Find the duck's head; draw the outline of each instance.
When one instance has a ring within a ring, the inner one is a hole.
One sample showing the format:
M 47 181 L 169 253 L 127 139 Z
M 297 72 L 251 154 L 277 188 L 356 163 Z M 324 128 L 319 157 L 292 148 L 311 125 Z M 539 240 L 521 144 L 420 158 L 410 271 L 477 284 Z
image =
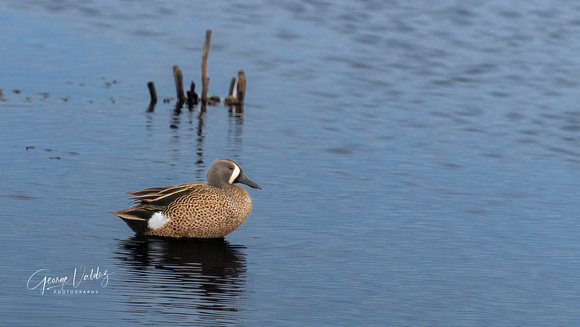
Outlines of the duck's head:
M 214 161 L 209 167 L 206 178 L 209 185 L 217 187 L 223 187 L 237 183 L 241 183 L 249 186 L 253 188 L 262 189 L 259 185 L 249 179 L 245 176 L 241 167 L 233 160 L 222 158 Z

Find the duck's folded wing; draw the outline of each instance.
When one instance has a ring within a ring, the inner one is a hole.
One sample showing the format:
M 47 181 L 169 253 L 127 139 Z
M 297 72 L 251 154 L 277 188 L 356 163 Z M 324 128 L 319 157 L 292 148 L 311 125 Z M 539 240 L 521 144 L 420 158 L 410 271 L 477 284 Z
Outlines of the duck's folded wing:
M 182 184 L 177 186 L 155 187 L 142 190 L 141 191 L 127 192 L 128 194 L 133 195 L 132 199 L 137 203 L 148 204 L 160 207 L 165 207 L 179 197 L 184 195 L 190 192 L 195 186 L 201 183 L 189 183 L 187 184 Z

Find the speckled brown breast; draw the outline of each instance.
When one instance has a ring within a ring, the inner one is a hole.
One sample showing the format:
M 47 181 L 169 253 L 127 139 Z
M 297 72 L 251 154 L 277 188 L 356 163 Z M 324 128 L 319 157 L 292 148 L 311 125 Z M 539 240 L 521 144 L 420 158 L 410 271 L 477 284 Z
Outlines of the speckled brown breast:
M 175 237 L 216 238 L 223 237 L 237 229 L 245 220 L 251 211 L 251 200 L 248 194 L 242 187 L 235 185 L 229 185 L 223 189 L 205 184 L 201 184 L 194 187 L 191 192 L 178 198 L 170 204 L 161 213 L 171 220 L 158 229 L 147 232 L 148 235 Z

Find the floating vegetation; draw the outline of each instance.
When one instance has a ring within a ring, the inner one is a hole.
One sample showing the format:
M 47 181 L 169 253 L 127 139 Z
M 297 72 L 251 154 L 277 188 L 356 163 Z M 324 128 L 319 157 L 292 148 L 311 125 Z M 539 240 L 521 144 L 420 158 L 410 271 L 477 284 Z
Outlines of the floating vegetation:
M 35 101 L 53 99 L 56 101 L 69 102 L 73 101 L 74 96 L 66 95 L 67 96 L 60 95 L 56 95 L 53 93 L 44 91 L 36 92 L 31 95 L 26 93 L 18 88 L 13 88 L 7 95 L 12 95 L 13 99 L 11 99 L 0 89 L 0 102 L 6 102 L 14 100 L 24 103 L 34 103 Z M 85 87 L 90 84 L 83 82 L 66 81 L 62 83 L 71 86 Z M 105 81 L 105 89 L 113 85 L 119 84 L 118 80 L 115 79 L 111 81 Z M 102 100 L 115 104 L 119 102 L 111 96 Z M 96 100 L 92 99 L 82 100 L 90 103 L 95 103 Z M 97 81 L 97 85 L 101 85 L 102 81 Z M 106 80 L 105 76 L 98 79 Z
M 221 102 L 221 98 L 219 96 L 215 95 L 211 96 L 207 99 L 207 104 L 210 105 L 216 105 L 220 103 Z
M 66 154 L 70 156 L 76 156 L 80 155 L 80 153 L 75 151 L 67 151 Z M 62 156 L 52 155 L 48 157 L 48 159 L 59 160 L 63 159 L 62 158 Z M 58 152 L 60 151 L 50 148 L 45 148 L 44 151 L 49 153 Z M 36 148 L 34 145 L 30 145 L 25 147 L 27 151 L 30 150 L 32 150 Z
M 118 84 L 118 81 L 116 80 L 111 81 L 113 82 L 105 82 L 104 86 L 105 88 L 109 88 L 114 84 Z

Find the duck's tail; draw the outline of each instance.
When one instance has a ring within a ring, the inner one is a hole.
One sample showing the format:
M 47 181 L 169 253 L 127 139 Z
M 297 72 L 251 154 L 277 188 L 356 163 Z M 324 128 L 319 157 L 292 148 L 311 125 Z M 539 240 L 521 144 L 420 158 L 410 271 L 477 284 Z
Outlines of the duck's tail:
M 111 213 L 117 216 L 123 220 L 135 233 L 140 234 L 146 233 L 150 229 L 148 223 L 152 216 L 157 212 L 161 211 L 163 209 L 157 206 L 140 204 L 131 208 L 118 211 Z

